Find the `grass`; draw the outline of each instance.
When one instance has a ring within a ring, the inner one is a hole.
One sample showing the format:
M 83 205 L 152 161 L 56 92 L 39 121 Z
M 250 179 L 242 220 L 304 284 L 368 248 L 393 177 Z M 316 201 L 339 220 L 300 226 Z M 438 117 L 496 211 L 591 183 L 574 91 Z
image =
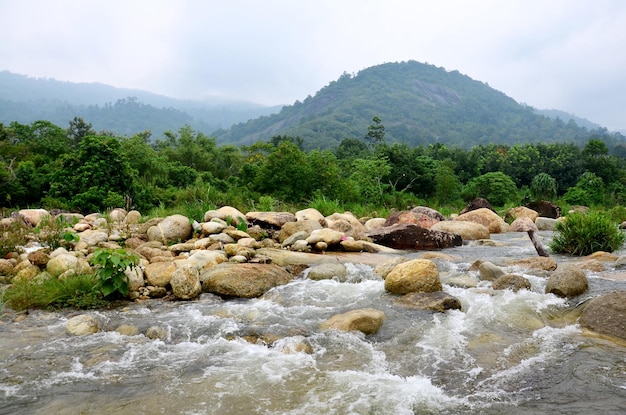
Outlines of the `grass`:
M 31 309 L 47 309 L 51 310 L 68 308 L 81 310 L 106 307 L 110 301 L 105 300 L 98 286 L 98 279 L 92 275 L 79 275 L 62 280 L 55 278 L 50 278 L 42 280 L 14 281 L 3 293 L 3 302 L 16 311 Z
M 557 222 L 553 239 L 549 246 L 554 252 L 578 256 L 584 256 L 599 251 L 612 252 L 621 248 L 626 238 L 626 234 L 619 230 L 615 222 L 601 212 L 596 211 L 587 213 L 575 212 L 567 216 L 565 221 L 561 221 Z

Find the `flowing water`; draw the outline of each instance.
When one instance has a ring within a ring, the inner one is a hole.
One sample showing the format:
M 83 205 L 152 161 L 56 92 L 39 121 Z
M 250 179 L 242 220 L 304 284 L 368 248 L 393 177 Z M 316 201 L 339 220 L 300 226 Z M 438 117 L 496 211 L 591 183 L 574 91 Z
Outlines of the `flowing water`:
M 626 282 L 606 280 L 602 274 L 589 273 L 590 292 L 570 302 L 544 293 L 546 279 L 509 266 L 506 271 L 522 273 L 532 282 L 532 291 L 491 291 L 489 282 L 480 282 L 476 288 L 458 288 L 445 282 L 459 276 L 477 276 L 467 268 L 479 258 L 503 265 L 506 260 L 537 255 L 525 234 L 492 235 L 501 246 L 468 245 L 443 251 L 459 258 L 454 261 L 436 260 L 446 292 L 462 300 L 462 310 L 439 313 L 406 309 L 394 304 L 394 297 L 384 292 L 384 282 L 365 264 L 348 264 L 349 282 L 297 279 L 254 300 L 224 300 L 206 293 L 197 302 L 150 302 L 131 305 L 121 310 L 97 312 L 107 331 L 83 337 L 71 337 L 64 332 L 69 313 L 33 312 L 22 321 L 6 321 L 0 325 L 0 414 L 416 414 L 626 414 L 626 346 L 585 334 L 576 323 L 583 301 L 606 292 L 626 289 Z M 335 314 L 368 306 L 385 311 L 386 320 L 378 334 L 366 336 L 359 332 L 318 331 L 318 325 Z M 163 327 L 168 335 L 162 340 L 151 340 L 143 335 L 125 336 L 112 330 L 123 324 L 135 325 L 142 333 L 150 326 Z M 552 234 L 541 233 L 546 245 Z M 556 257 L 559 263 L 570 259 Z

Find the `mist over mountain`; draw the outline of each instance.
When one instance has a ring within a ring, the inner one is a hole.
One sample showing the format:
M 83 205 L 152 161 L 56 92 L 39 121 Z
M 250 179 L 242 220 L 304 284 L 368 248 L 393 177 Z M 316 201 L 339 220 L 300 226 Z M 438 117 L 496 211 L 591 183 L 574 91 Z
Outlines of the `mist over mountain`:
M 66 82 L 45 78 L 34 78 L 1 70 L 0 75 L 0 122 L 7 124 L 13 121 L 28 123 L 38 120 L 47 120 L 64 127 L 76 116 L 82 117 L 93 125 L 96 130 L 105 130 L 124 135 L 129 135 L 151 129 L 153 136 L 160 136 L 166 130 L 175 131 L 187 124 L 197 130 L 207 134 L 219 128 L 227 128 L 233 124 L 278 111 L 279 107 L 268 107 L 248 102 L 212 97 L 202 101 L 182 100 L 135 89 L 118 88 L 100 83 L 80 83 Z

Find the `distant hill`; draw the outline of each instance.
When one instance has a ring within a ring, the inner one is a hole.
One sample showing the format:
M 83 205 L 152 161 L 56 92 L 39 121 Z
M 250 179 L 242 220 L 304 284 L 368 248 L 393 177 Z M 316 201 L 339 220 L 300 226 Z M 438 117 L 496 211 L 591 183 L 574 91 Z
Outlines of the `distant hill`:
M 594 123 L 588 120 L 567 112 L 555 109 L 533 109 L 536 114 L 542 115 L 548 117 L 552 119 L 559 119 L 567 123 L 571 121 L 575 122 L 579 127 L 583 127 L 589 130 L 596 130 L 604 128 L 601 125 Z
M 229 129 L 220 129 L 213 134 L 223 143 L 248 144 L 260 140 L 267 140 L 276 135 L 298 136 L 303 139 L 305 148 L 334 148 L 345 138 L 363 138 L 374 116 L 379 116 L 385 128 L 387 141 L 419 145 L 442 143 L 468 148 L 481 144 L 494 143 L 511 144 L 533 142 L 577 142 L 583 145 L 590 135 L 589 129 L 575 122 L 569 123 L 536 113 L 533 108 L 519 104 L 513 99 L 483 83 L 455 71 L 413 61 L 395 63 L 387 63 L 365 69 L 354 75 L 346 73 L 303 101 L 285 107 L 278 113 L 234 125 Z M 602 135 L 608 133 L 603 128 Z
M 87 122 L 91 122 L 96 130 L 105 130 L 125 135 L 129 135 L 146 130 L 151 130 L 154 136 L 160 136 L 166 129 L 175 131 L 187 124 L 197 130 L 208 134 L 218 128 L 227 128 L 233 124 L 249 120 L 278 111 L 280 107 L 266 107 L 248 102 L 217 99 L 202 101 L 180 100 L 140 90 L 119 88 L 99 83 L 72 83 L 43 78 L 34 78 L 1 70 L 0 75 L 0 122 L 7 124 L 13 121 L 28 123 L 43 119 L 65 128 L 75 116 L 82 116 Z

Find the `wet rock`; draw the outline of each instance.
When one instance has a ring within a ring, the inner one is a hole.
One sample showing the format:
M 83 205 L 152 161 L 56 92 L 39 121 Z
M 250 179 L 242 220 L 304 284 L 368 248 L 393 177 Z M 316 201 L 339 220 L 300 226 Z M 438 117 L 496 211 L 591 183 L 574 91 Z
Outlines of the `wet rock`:
M 454 234 L 460 235 L 463 240 L 471 240 L 488 239 L 490 235 L 489 229 L 485 226 L 479 223 L 464 221 L 440 221 L 432 226 L 430 230 L 442 231 Z
M 443 290 L 439 276 L 439 272 L 434 262 L 423 259 L 415 259 L 398 264 L 385 278 L 385 290 L 394 294 L 399 294 L 403 295 L 413 292 L 433 292 Z
M 189 265 L 185 265 L 175 270 L 170 280 L 170 283 L 174 297 L 179 300 L 189 300 L 197 298 L 200 294 L 202 290 L 198 269 L 196 267 Z
M 503 233 L 508 231 L 508 224 L 492 210 L 485 208 L 480 208 L 460 215 L 453 220 L 458 221 L 467 221 L 481 224 L 486 227 L 490 233 Z
M 529 290 L 531 289 L 531 285 L 530 281 L 522 276 L 514 274 L 505 274 L 495 280 L 492 284 L 492 288 L 496 290 L 511 290 L 514 292 L 524 289 Z
M 274 287 L 285 284 L 291 281 L 292 277 L 285 269 L 273 264 L 255 264 L 247 263 L 243 264 L 227 263 L 223 263 L 207 269 L 201 273 L 200 278 L 202 285 L 202 291 L 216 294 L 225 297 L 251 298 L 258 297 Z
M 170 261 L 168 262 L 161 262 L 151 263 L 146 266 L 144 272 L 147 284 L 152 286 L 161 287 L 166 287 L 170 282 L 172 276 L 176 268 L 175 264 Z
M 626 291 L 617 291 L 592 299 L 585 307 L 579 321 L 580 325 L 585 328 L 601 334 L 621 339 L 626 341 Z
M 420 293 L 415 292 L 404 295 L 395 300 L 394 303 L 403 307 L 441 312 L 453 309 L 460 310 L 461 308 L 461 303 L 459 299 L 441 291 L 436 292 Z
M 139 331 L 137 327 L 133 325 L 123 324 L 118 327 L 114 330 L 118 333 L 125 336 L 134 336 L 139 334 Z
M 373 270 L 377 275 L 381 276 L 381 278 L 386 279 L 387 275 L 398 265 L 408 261 L 408 259 L 404 257 L 398 257 L 384 262 L 375 266 Z
M 509 261 L 507 264 L 509 265 L 518 266 L 531 269 L 551 271 L 557 269 L 557 264 L 555 260 L 551 258 L 547 257 L 530 257 L 521 259 Z
M 566 264 L 559 267 L 550 275 L 545 290 L 546 293 L 551 293 L 563 298 L 571 298 L 579 295 L 585 292 L 588 288 L 588 282 L 585 273 L 575 265 L 571 264 Z
M 345 265 L 338 263 L 328 263 L 317 265 L 311 268 L 308 273 L 308 278 L 312 280 L 321 280 L 337 278 L 340 281 L 345 281 L 346 279 L 347 271 Z
M 414 224 L 400 224 L 378 229 L 368 232 L 367 236 L 372 239 L 375 243 L 396 249 L 443 249 L 462 245 L 462 239 L 459 235 L 441 231 L 426 229 Z
M 168 216 L 157 225 L 150 227 L 147 231 L 148 239 L 151 241 L 159 241 L 165 245 L 175 242 L 186 241 L 191 237 L 193 229 L 192 230 L 192 225 L 187 217 L 182 215 L 176 214 L 177 215 Z
M 473 288 L 477 287 L 478 281 L 477 279 L 471 276 L 467 275 L 460 276 L 455 276 L 445 279 L 444 283 L 455 287 L 464 288 Z
M 159 326 L 151 326 L 146 330 L 145 335 L 146 337 L 150 339 L 155 340 L 167 341 L 169 337 L 169 331 L 167 328 Z
M 612 253 L 601 251 L 597 251 L 584 258 L 591 260 L 595 260 L 603 262 L 616 262 L 619 257 L 616 255 Z
M 81 336 L 98 333 L 100 330 L 100 324 L 98 320 L 94 315 L 88 314 L 82 314 L 73 317 L 68 320 L 66 324 L 66 332 L 71 335 L 76 336 Z
M 385 313 L 377 309 L 367 308 L 363 309 L 352 310 L 342 314 L 335 315 L 320 325 L 320 330 L 360 331 L 367 335 L 377 333 L 384 322 L 385 318 Z
M 492 263 L 488 261 L 483 261 L 478 267 L 479 275 L 479 279 L 485 281 L 495 281 L 506 273 L 499 267 Z

